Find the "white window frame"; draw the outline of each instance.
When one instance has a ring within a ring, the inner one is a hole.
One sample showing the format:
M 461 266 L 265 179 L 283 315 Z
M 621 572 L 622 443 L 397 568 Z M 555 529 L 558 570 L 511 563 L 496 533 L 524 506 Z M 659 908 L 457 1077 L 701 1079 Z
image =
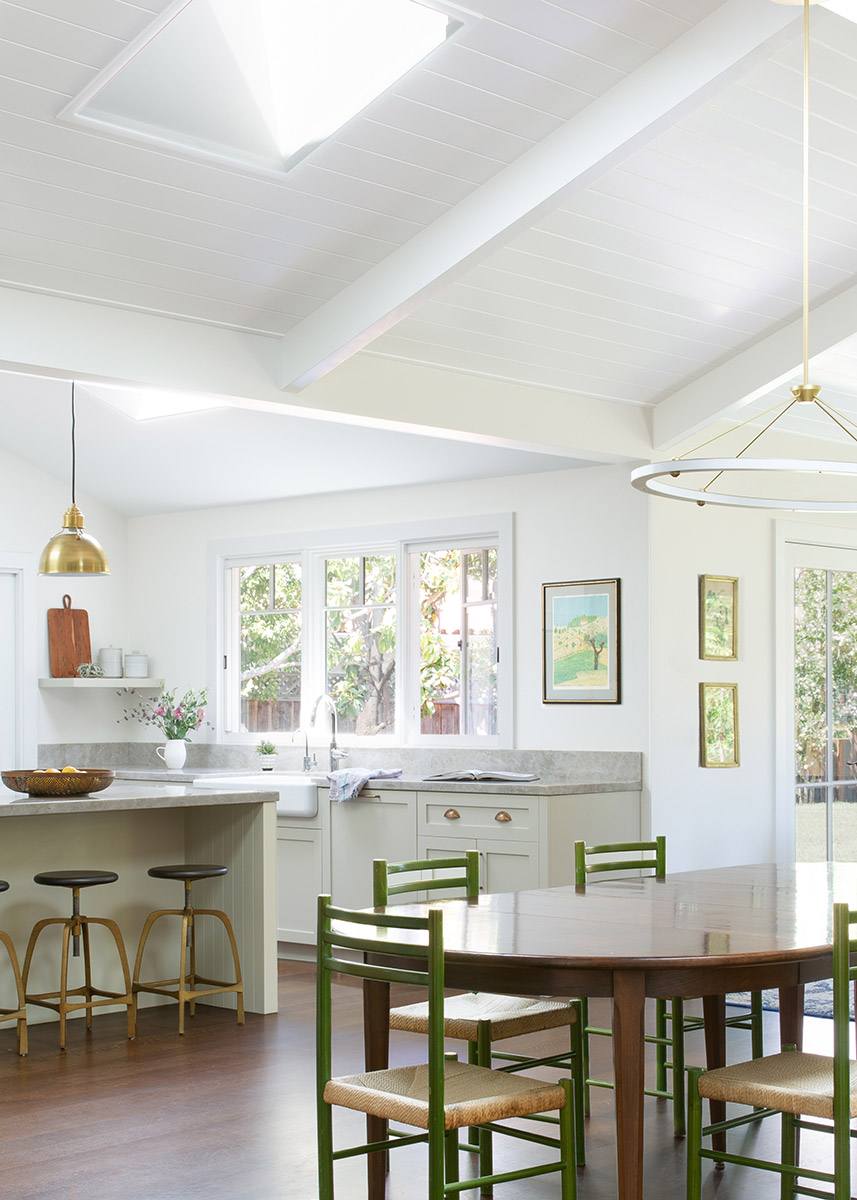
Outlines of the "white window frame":
M 255 744 L 259 735 L 228 728 L 230 716 L 235 721 L 235 689 L 229 687 L 237 658 L 227 590 L 228 569 L 241 565 L 300 560 L 303 565 L 304 594 L 324 596 L 324 561 L 331 557 L 394 552 L 397 560 L 396 599 L 397 616 L 396 669 L 398 695 L 396 725 L 393 733 L 368 737 L 345 734 L 338 738 L 343 746 L 409 746 L 511 748 L 514 744 L 514 516 L 506 513 L 334 530 L 282 533 L 209 543 L 210 644 L 216 666 L 215 707 L 216 738 L 224 744 Z M 498 549 L 497 610 L 497 643 L 500 653 L 497 694 L 497 735 L 429 735 L 419 733 L 418 706 L 418 620 L 413 607 L 419 601 L 408 577 L 409 555 L 428 547 L 468 548 L 495 543 Z M 308 723 L 312 703 L 321 691 L 325 672 L 324 655 L 323 604 L 304 605 L 301 687 L 303 723 Z M 291 734 L 271 735 L 272 741 L 285 745 L 291 744 Z M 316 745 L 326 742 L 326 731 L 310 739 Z M 406 633 L 417 637 L 406 648 Z

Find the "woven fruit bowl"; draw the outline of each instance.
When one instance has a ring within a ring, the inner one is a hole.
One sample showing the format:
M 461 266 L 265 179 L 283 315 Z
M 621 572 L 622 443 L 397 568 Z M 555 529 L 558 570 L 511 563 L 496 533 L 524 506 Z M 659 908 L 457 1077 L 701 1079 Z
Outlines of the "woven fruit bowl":
M 3 783 L 13 791 L 39 797 L 50 797 L 59 798 L 85 795 L 105 789 L 113 782 L 116 773 L 112 770 L 94 769 L 71 772 L 37 772 L 33 770 L 11 770 L 0 773 Z

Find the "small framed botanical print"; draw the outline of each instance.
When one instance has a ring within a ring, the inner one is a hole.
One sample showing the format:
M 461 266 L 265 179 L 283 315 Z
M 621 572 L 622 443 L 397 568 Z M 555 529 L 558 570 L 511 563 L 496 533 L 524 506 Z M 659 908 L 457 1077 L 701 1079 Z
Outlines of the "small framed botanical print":
M 611 579 L 543 584 L 543 702 L 548 703 L 620 703 L 620 580 Z
M 705 767 L 736 767 L 740 765 L 737 684 L 699 683 L 700 734 L 700 766 Z
M 699 575 L 699 658 L 705 660 L 735 661 L 738 656 L 738 579 L 731 577 L 712 575 Z

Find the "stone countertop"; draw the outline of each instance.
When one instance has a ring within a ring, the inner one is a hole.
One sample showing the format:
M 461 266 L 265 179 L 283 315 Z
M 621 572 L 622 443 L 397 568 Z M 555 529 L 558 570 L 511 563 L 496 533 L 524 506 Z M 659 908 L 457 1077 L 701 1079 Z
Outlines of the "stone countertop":
M 163 771 L 158 774 L 159 785 L 115 782 L 101 792 L 75 797 L 32 797 L 4 789 L 0 799 L 0 817 L 61 814 L 66 813 L 114 811 L 241 804 L 257 804 L 263 802 L 276 802 L 277 794 L 243 787 L 239 790 L 196 788 L 183 784 L 167 782 L 167 776 L 175 773 Z
M 404 776 L 396 778 L 369 780 L 365 786 L 368 791 L 377 789 L 482 794 L 547 796 L 640 791 L 640 782 L 608 780 L 603 779 L 571 780 L 545 776 L 533 781 L 513 782 L 496 780 L 479 782 L 429 780 Z M 222 776 L 231 774 L 244 776 L 258 772 L 209 768 L 171 770 L 165 769 L 121 768 L 116 770 L 117 779 L 131 779 L 183 783 L 208 775 Z M 276 788 L 278 772 L 266 773 L 266 781 L 259 786 Z M 290 778 L 296 778 L 295 772 L 282 772 Z M 317 770 L 308 777 L 318 779 L 320 774 Z

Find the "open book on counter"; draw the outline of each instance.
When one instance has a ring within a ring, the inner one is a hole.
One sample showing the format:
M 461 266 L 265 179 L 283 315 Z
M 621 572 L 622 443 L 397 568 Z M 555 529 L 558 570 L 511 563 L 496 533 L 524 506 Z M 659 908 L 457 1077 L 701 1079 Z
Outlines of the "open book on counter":
M 448 772 L 424 777 L 425 781 L 441 781 L 484 782 L 493 781 L 502 782 L 525 782 L 538 780 L 538 774 L 491 770 L 465 770 Z

